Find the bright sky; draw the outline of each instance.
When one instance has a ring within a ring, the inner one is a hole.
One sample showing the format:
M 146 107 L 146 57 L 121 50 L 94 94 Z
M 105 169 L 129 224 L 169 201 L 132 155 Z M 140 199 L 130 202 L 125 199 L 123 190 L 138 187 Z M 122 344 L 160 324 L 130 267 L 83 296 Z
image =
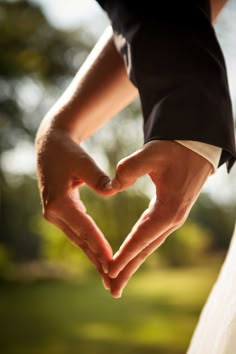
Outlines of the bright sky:
M 75 28 L 79 26 L 83 26 L 86 27 L 98 38 L 109 22 L 109 21 L 105 13 L 95 0 L 30 0 L 33 2 L 40 4 L 51 22 L 57 27 L 65 29 Z M 217 34 L 223 48 L 227 63 L 229 74 L 230 72 L 229 78 L 230 88 L 233 96 L 236 98 L 236 67 L 235 63 L 236 53 L 236 44 L 235 40 L 236 36 L 236 0 L 229 0 L 227 5 L 219 17 L 215 26 Z M 224 28 L 222 32 L 222 25 L 224 25 Z
M 94 36 L 98 38 L 109 22 L 107 17 L 95 0 L 30 0 L 33 2 L 40 4 L 51 22 L 58 27 L 64 29 L 76 28 L 80 26 L 87 27 L 92 32 Z M 236 0 L 229 0 L 228 4 L 222 12 L 215 25 L 216 32 L 224 52 L 228 70 L 231 94 L 234 104 L 234 112 L 236 112 L 236 27 Z M 19 171 L 19 166 L 23 166 L 28 167 L 26 172 L 32 172 L 34 169 L 34 156 L 32 151 L 27 144 L 21 144 L 16 151 L 7 153 L 3 159 L 4 167 L 11 166 L 11 170 Z M 216 196 L 216 191 L 222 199 L 232 196 L 232 186 L 231 179 L 227 174 L 225 168 L 221 168 L 216 175 L 212 176 L 204 189 Z M 236 176 L 236 167 L 235 165 L 232 175 Z M 22 162 L 19 156 L 25 156 Z M 6 163 L 10 160 L 11 164 Z
M 66 29 L 75 28 L 79 26 L 88 26 L 97 38 L 101 33 L 108 23 L 108 19 L 105 13 L 101 8 L 98 3 L 94 0 L 30 0 L 33 2 L 40 4 L 45 11 L 48 17 L 53 24 L 58 27 Z

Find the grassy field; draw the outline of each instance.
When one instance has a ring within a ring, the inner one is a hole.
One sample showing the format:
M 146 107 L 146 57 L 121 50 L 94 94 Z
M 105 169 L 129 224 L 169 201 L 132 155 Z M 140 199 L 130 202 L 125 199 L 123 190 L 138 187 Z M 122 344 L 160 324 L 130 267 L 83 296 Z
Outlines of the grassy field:
M 134 276 L 120 300 L 114 300 L 104 290 L 98 277 L 93 277 L 76 281 L 48 280 L 23 283 L 0 283 L 0 350 L 1 354 L 126 354 L 184 354 L 186 350 L 202 306 L 218 273 L 222 259 L 196 268 L 187 269 L 146 271 L 140 272 Z

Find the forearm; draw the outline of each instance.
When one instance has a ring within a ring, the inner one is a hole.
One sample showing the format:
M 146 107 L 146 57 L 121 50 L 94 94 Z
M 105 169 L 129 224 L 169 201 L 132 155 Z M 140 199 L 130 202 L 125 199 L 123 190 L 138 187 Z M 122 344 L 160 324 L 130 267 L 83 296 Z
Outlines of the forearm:
M 112 30 L 109 26 L 105 31 L 67 89 L 56 103 L 46 115 L 41 124 L 38 134 L 39 135 L 50 128 L 57 128 L 66 131 L 78 142 L 82 141 L 92 134 L 103 124 L 130 103 L 137 95 L 138 91 L 127 78 L 123 61 L 116 49 L 113 42 L 113 37 Z
M 41 124 L 37 134 L 38 138 L 43 132 L 55 127 L 68 132 L 78 142 L 82 141 L 92 134 L 103 124 L 125 107 L 138 95 L 138 91 L 128 79 L 123 60 L 114 46 L 111 27 L 108 27 L 105 31 L 71 83 L 60 98 L 46 115 Z M 212 20 L 214 21 L 223 6 L 228 0 L 211 0 L 212 14 Z
M 234 139 L 232 132 L 232 110 L 226 76 L 226 70 L 223 56 L 210 21 L 211 14 L 208 0 L 185 2 L 174 6 L 169 16 L 169 8 L 165 5 L 159 5 L 159 16 L 157 20 L 148 6 L 132 7 L 135 3 L 129 0 L 130 8 L 122 2 L 112 2 L 106 9 L 113 25 L 115 42 L 119 49 L 119 40 L 122 39 L 122 45 L 120 50 L 130 74 L 130 77 L 138 87 L 143 111 L 145 143 L 152 140 L 188 140 L 197 141 L 224 149 L 220 160 L 220 164 L 227 161 L 229 170 L 232 165 L 235 154 Z M 216 0 L 211 2 L 212 12 L 212 20 L 214 20 L 223 5 L 223 1 Z M 189 18 L 185 18 L 188 10 Z M 172 31 L 176 27 L 179 31 Z
M 229 0 L 213 0 L 209 1 L 211 2 L 211 8 L 212 18 L 212 22 L 214 22 L 222 9 L 224 6 L 228 1 Z
M 205 158 L 211 163 L 213 167 L 213 171 L 216 171 L 220 158 L 222 151 L 223 150 L 219 147 L 202 143 L 197 141 L 177 141 L 177 142 L 194 151 Z M 225 4 L 226 4 L 228 0 L 211 0 L 211 4 L 212 22 L 214 22 Z

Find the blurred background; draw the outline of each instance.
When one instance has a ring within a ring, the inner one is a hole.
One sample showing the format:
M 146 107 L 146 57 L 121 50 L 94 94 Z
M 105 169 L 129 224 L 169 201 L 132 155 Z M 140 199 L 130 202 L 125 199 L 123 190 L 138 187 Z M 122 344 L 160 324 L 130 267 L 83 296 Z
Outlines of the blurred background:
M 184 226 L 169 237 L 165 244 L 155 252 L 132 278 L 121 299 L 115 300 L 104 290 L 98 275 L 81 251 L 72 246 L 62 233 L 43 219 L 35 174 L 34 136 L 41 119 L 67 86 L 109 22 L 105 14 L 94 0 L 48 0 L 16 1 L 0 1 L 0 258 L 0 348 L 2 354 L 104 354 L 108 353 L 139 354 L 176 354 L 185 353 L 202 307 L 217 276 L 228 248 L 233 230 L 236 213 L 236 165 L 229 176 L 222 166 L 215 175 L 210 177 Z M 154 191 L 148 178 L 141 178 L 132 189 L 107 200 L 101 199 L 84 186 L 80 191 L 89 213 L 101 228 L 116 251 L 133 224 L 147 206 Z M 140 103 L 136 100 L 84 143 L 86 149 L 111 176 L 117 162 L 140 147 L 143 142 Z M 236 0 L 230 0 L 214 25 L 225 55 L 234 110 L 236 106 Z

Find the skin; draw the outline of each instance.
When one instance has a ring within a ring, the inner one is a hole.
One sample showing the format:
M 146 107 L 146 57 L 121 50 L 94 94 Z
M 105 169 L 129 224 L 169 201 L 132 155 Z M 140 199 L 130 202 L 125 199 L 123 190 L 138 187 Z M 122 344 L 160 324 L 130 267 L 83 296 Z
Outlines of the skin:
M 212 21 L 213 22 L 214 22 L 224 6 L 226 4 L 228 0 L 212 0 L 210 1 L 211 5 Z
M 41 123 L 37 133 L 35 142 L 37 161 L 37 174 L 44 218 L 62 230 L 71 242 L 84 251 L 101 275 L 105 288 L 110 290 L 113 297 L 120 297 L 124 288 L 131 277 L 148 256 L 160 246 L 170 234 L 184 223 L 206 180 L 212 172 L 212 166 L 207 160 L 192 151 L 173 141 L 155 141 L 145 144 L 142 148 L 118 163 L 116 174 L 112 181 L 97 165 L 95 161 L 81 148 L 80 143 L 93 134 L 97 129 L 130 103 L 138 94 L 137 90 L 128 79 L 125 71 L 124 64 L 113 43 L 112 31 L 110 26 L 104 33 L 86 60 L 69 86 L 61 97 L 45 116 Z M 88 214 L 85 207 L 80 199 L 78 187 L 85 183 L 97 193 L 105 197 L 109 197 L 131 186 L 137 179 L 145 174 L 149 175 L 156 188 L 157 195 L 148 208 L 137 222 L 117 253 L 113 256 L 111 247 L 105 237 Z M 214 0 L 212 4 L 212 20 L 215 20 L 226 0 Z
M 105 197 L 113 195 L 116 191 L 106 188 L 111 179 L 97 166 L 95 162 L 80 146 L 80 142 L 84 140 L 91 135 L 103 124 L 132 101 L 138 94 L 136 89 L 127 78 L 123 62 L 113 43 L 113 34 L 110 26 L 104 33 L 72 82 L 60 98 L 43 119 L 39 127 L 35 141 L 37 161 L 37 173 L 39 189 L 41 197 L 44 217 L 63 231 L 70 241 L 83 250 L 102 276 L 103 281 L 106 288 L 110 288 L 110 278 L 106 275 L 112 258 L 112 250 L 104 236 L 86 212 L 86 208 L 80 199 L 78 187 L 85 183 L 95 191 Z

